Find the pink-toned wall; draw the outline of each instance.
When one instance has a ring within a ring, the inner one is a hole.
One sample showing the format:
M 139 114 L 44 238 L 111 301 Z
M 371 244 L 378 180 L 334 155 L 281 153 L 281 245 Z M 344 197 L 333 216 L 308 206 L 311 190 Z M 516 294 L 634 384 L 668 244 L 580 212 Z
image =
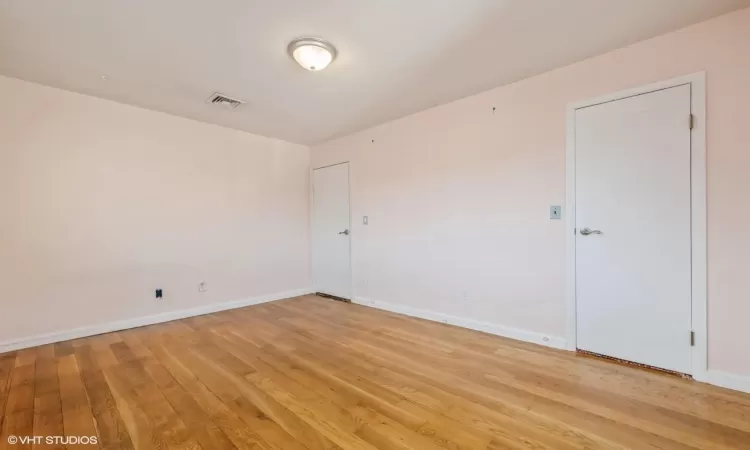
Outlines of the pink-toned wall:
M 565 204 L 565 158 L 566 104 L 699 71 L 706 71 L 708 103 L 708 209 L 709 369 L 750 376 L 747 330 L 750 313 L 750 295 L 744 282 L 750 279 L 750 175 L 750 8 L 510 85 L 504 86 L 317 146 L 312 149 L 313 167 L 350 160 L 353 227 L 354 296 L 477 320 L 558 337 L 565 337 L 565 223 L 549 220 L 548 206 Z M 362 216 L 368 214 L 370 225 L 361 225 Z
M 8 78 L 0 77 L 0 226 L 0 343 L 77 328 L 306 288 L 310 288 L 309 241 L 309 148 Z M 164 288 L 165 299 L 155 300 L 154 289 Z M 198 293 L 198 282 L 207 281 L 208 291 Z

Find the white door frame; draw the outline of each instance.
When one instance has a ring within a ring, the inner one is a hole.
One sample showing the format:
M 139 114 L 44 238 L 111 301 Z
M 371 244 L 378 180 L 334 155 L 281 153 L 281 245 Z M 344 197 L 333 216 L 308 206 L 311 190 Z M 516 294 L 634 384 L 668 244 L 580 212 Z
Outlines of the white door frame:
M 354 279 L 352 255 L 353 255 L 353 235 L 354 235 L 352 218 L 351 179 L 351 162 L 347 160 L 316 167 L 311 166 L 309 174 L 310 199 L 309 218 L 310 247 L 309 250 L 310 272 L 312 280 L 313 293 L 316 292 L 317 285 L 313 275 L 314 273 L 312 266 L 314 262 L 312 251 L 312 242 L 314 219 L 314 171 L 320 169 L 331 167 L 343 164 L 347 164 L 348 180 L 349 219 L 350 244 L 349 253 L 350 277 L 350 297 L 348 300 L 353 301 L 354 297 Z
M 691 298 L 692 316 L 692 329 L 695 334 L 695 344 L 692 348 L 691 361 L 693 379 L 707 382 L 707 267 L 706 224 L 707 220 L 706 205 L 706 99 L 705 72 L 700 72 L 583 101 L 571 103 L 567 107 L 566 150 L 566 191 L 567 201 L 566 228 L 566 263 L 567 267 L 566 282 L 567 317 L 566 329 L 568 350 L 575 351 L 577 347 L 576 300 L 576 252 L 575 219 L 576 215 L 575 194 L 575 111 L 579 109 L 682 85 L 691 85 L 691 110 L 694 120 L 691 135 L 691 238 L 692 294 Z M 685 336 L 686 343 L 690 336 Z

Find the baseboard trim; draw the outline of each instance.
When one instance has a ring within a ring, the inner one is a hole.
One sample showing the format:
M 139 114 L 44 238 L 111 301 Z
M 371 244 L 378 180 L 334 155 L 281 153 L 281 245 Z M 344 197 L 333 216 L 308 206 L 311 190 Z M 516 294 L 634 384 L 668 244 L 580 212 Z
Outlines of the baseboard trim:
M 707 382 L 714 385 L 750 394 L 750 376 L 745 376 L 729 373 L 713 370 L 708 370 L 706 374 Z
M 310 288 L 282 292 L 181 310 L 167 312 L 149 316 L 78 328 L 66 331 L 38 335 L 26 338 L 0 342 L 0 354 L 43 345 L 166 322 L 285 299 L 314 293 L 314 289 Z M 423 319 L 452 325 L 553 348 L 566 350 L 566 340 L 562 338 L 485 322 L 384 302 L 358 297 L 354 297 L 352 303 Z M 750 394 L 750 377 L 713 370 L 708 370 L 705 374 L 705 379 L 695 379 L 717 386 Z
M 372 300 L 360 297 L 355 297 L 352 301 L 357 304 L 432 321 L 444 323 L 513 339 L 532 343 L 558 349 L 566 349 L 566 342 L 564 338 L 548 335 L 475 320 L 398 305 L 390 303 Z
M 355 297 L 351 301 L 356 304 L 432 321 L 444 323 L 478 331 L 558 349 L 566 350 L 566 340 L 560 337 L 548 336 L 543 334 L 465 318 L 384 302 L 372 300 L 361 297 Z M 693 374 L 694 380 L 750 394 L 750 376 L 744 376 L 713 370 L 709 370 L 701 374 Z
M 154 315 L 77 328 L 67 331 L 55 332 L 2 342 L 0 342 L 0 354 L 12 351 L 64 341 L 150 325 L 233 309 L 314 293 L 313 288 L 309 289 L 301 289 L 259 296 L 233 301 L 202 306 L 181 310 L 167 312 Z

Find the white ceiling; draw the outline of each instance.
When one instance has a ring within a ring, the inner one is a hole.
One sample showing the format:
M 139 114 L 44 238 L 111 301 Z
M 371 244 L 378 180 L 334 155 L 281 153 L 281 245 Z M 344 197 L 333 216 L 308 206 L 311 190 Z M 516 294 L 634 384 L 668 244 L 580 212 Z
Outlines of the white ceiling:
M 0 74 L 6 75 L 303 144 L 314 144 L 555 68 L 749 5 L 748 0 L 251 0 L 0 0 Z M 292 38 L 309 35 L 325 38 L 338 47 L 339 57 L 327 70 L 315 73 L 307 72 L 290 59 L 285 48 Z M 215 90 L 248 102 L 238 110 L 226 111 L 203 103 Z

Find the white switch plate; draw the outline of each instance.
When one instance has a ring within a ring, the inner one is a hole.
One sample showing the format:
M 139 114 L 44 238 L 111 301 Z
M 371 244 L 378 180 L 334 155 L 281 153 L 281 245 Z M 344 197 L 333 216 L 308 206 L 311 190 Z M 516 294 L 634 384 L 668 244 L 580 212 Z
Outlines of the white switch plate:
M 550 206 L 550 219 L 555 220 L 561 219 L 562 206 Z
M 364 225 L 368 225 L 368 216 L 363 216 L 363 223 Z

